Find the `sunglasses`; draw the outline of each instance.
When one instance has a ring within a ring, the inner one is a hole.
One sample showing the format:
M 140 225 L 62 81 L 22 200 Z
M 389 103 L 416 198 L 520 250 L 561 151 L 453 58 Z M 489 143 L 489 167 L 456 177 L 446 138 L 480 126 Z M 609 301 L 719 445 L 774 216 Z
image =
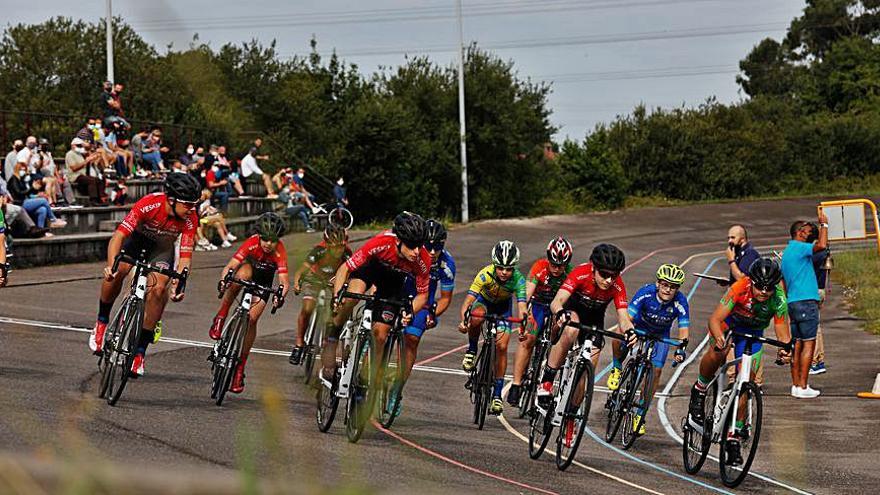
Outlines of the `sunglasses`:
M 602 269 L 596 271 L 599 275 L 602 278 L 606 280 L 615 279 L 619 274 L 619 273 Z
M 438 243 L 425 243 L 424 246 L 428 251 L 432 251 L 437 252 L 442 251 L 444 248 L 444 243 L 440 242 Z
M 184 206 L 187 210 L 192 210 L 196 208 L 198 206 L 199 202 L 188 202 L 177 200 L 177 203 Z
M 762 293 L 771 293 L 776 288 L 773 286 L 766 286 L 752 285 L 756 288 L 755 289 Z
M 515 270 L 514 269 L 513 267 L 506 267 L 496 266 L 496 270 L 497 270 L 504 273 L 511 273 Z

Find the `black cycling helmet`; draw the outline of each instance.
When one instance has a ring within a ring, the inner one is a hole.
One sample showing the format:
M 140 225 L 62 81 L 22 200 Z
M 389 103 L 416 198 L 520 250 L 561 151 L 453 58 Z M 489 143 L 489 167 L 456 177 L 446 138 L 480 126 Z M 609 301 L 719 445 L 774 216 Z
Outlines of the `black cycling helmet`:
M 286 230 L 286 223 L 279 215 L 273 212 L 267 212 L 260 215 L 257 220 L 256 227 L 256 231 L 260 238 L 272 241 L 278 241 L 284 234 Z
M 426 237 L 426 223 L 424 219 L 417 214 L 405 211 L 397 215 L 394 221 L 392 231 L 404 245 L 410 248 L 415 248 L 420 247 L 424 244 Z
M 779 283 L 782 278 L 782 273 L 778 264 L 774 259 L 767 257 L 763 257 L 754 261 L 748 269 L 748 275 L 753 285 L 760 289 L 768 290 L 774 287 Z
M 197 202 L 201 196 L 201 188 L 199 183 L 194 177 L 189 174 L 172 172 L 167 175 L 164 185 L 165 192 L 168 198 L 177 200 L 182 202 L 193 203 Z
M 594 247 L 590 257 L 590 261 L 597 270 L 602 269 L 620 273 L 626 266 L 625 254 L 617 247 L 611 244 L 602 243 Z
M 520 252 L 517 246 L 512 241 L 506 240 L 502 240 L 496 244 L 492 251 L 492 262 L 495 267 L 512 268 L 517 265 L 520 257 Z
M 426 220 L 426 242 L 431 243 L 437 243 L 441 244 L 446 242 L 447 237 L 447 232 L 443 224 L 438 221 L 433 219 Z
M 323 233 L 323 238 L 326 244 L 331 245 L 342 245 L 348 241 L 348 235 L 346 229 L 339 225 L 335 224 L 328 224 Z

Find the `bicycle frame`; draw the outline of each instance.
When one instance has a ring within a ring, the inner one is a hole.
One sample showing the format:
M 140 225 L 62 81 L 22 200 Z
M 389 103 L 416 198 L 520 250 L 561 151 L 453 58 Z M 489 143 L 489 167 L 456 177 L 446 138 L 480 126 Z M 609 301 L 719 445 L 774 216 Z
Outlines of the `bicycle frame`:
M 575 367 L 578 363 L 591 359 L 593 347 L 593 340 L 591 336 L 588 336 L 582 345 L 577 343 L 571 348 L 567 354 L 560 383 L 561 394 L 560 398 L 557 402 L 551 420 L 551 424 L 555 427 L 559 427 L 562 423 L 566 406 L 577 384 L 570 383 Z
M 362 339 L 367 338 L 372 338 L 372 310 L 368 308 L 364 308 L 360 325 L 352 341 L 352 346 L 346 360 L 343 361 L 339 386 L 336 392 L 337 397 L 344 399 L 349 397 L 352 378 L 352 371 L 354 367 L 354 363 L 357 358 L 355 350 L 358 342 Z M 322 382 L 326 382 L 328 389 L 331 385 L 322 376 Z

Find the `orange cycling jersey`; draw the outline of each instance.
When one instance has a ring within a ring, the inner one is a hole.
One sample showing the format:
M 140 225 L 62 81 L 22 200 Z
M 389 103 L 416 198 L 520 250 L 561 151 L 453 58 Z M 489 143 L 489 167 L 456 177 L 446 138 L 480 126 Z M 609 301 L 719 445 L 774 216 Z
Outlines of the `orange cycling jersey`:
M 744 277 L 730 286 L 720 302 L 732 312 L 724 321 L 729 328 L 762 331 L 770 324 L 771 319 L 777 324 L 783 323 L 787 312 L 787 304 L 783 289 L 777 284 L 774 292 L 767 301 L 762 302 L 754 299 L 750 277 Z

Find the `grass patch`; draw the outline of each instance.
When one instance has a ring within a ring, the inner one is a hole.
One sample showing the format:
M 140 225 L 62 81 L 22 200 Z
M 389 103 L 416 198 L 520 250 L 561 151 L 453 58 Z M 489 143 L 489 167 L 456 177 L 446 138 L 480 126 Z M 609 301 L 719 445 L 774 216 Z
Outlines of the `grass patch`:
M 880 277 L 876 276 L 880 268 L 880 257 L 876 249 L 868 249 L 840 252 L 834 252 L 834 269 L 832 273 L 833 280 L 842 288 L 842 292 L 853 313 L 866 321 L 865 328 L 873 334 L 880 335 Z

